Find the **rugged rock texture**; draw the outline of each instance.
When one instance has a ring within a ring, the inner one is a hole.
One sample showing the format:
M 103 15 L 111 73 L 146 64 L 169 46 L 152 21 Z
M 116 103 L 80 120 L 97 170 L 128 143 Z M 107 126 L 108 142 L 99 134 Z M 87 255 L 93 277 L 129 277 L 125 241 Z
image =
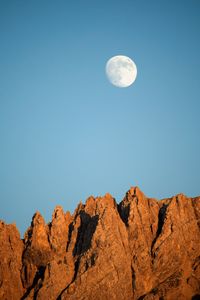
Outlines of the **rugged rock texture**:
M 38 211 L 33 217 L 31 225 L 25 234 L 24 240 L 21 240 L 15 225 L 7 225 L 0 221 L 0 300 L 36 299 L 41 300 L 69 300 L 98 300 L 102 299 L 117 300 L 179 300 L 200 299 L 200 197 L 188 198 L 181 194 L 171 198 L 159 201 L 148 198 L 136 187 L 132 187 L 127 193 L 122 202 L 118 205 L 111 195 L 107 194 L 103 197 L 89 197 L 85 204 L 80 203 L 72 216 L 68 213 L 64 213 L 62 208 L 58 206 L 54 210 L 51 223 L 46 225 L 43 218 Z
M 15 225 L 6 225 L 4 222 L 0 221 L 0 299 L 5 300 L 12 300 L 21 299 L 25 291 L 23 287 L 21 279 L 22 261 L 23 247 L 23 243 L 20 239 L 19 233 Z

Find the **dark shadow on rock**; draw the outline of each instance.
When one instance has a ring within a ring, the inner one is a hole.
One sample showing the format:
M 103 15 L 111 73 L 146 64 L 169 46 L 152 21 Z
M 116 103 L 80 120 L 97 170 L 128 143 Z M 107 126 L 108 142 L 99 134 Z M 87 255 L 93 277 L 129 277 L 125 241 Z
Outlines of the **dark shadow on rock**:
M 72 221 L 69 225 L 68 236 L 68 240 L 66 248 L 66 253 L 68 251 L 71 240 L 73 229 L 74 231 L 74 226 Z
M 164 223 L 164 221 L 166 214 L 167 206 L 169 205 L 165 204 L 162 204 L 164 205 L 160 208 L 158 216 L 158 226 L 156 236 L 156 238 L 161 234 Z
M 168 204 L 162 204 L 164 205 L 160 208 L 158 216 L 158 226 L 157 230 L 156 235 L 153 241 L 152 240 L 151 250 L 151 252 L 156 242 L 162 231 L 162 229 L 163 227 L 166 214 L 166 209 L 167 211 Z
M 200 300 L 200 294 L 197 294 L 193 296 L 191 300 Z
M 26 298 L 34 287 L 34 290 L 37 286 L 40 279 L 43 280 L 44 278 L 45 267 L 44 266 L 40 266 L 42 267 L 39 267 L 35 275 L 32 285 L 28 288 L 26 292 L 21 299 L 22 300 L 26 299 Z M 40 287 L 38 285 L 38 288 L 34 296 L 34 300 L 35 299 L 37 298 L 37 294 L 39 290 Z
M 128 225 L 128 221 L 130 210 L 130 202 L 127 206 L 123 206 L 121 202 L 118 206 L 118 212 L 122 220 L 125 224 L 127 227 Z
M 136 287 L 136 282 L 135 284 L 136 279 L 135 272 L 134 268 L 131 266 L 132 280 L 132 290 L 134 291 Z
M 76 243 L 74 248 L 73 253 L 74 256 L 84 254 L 91 246 L 91 242 L 92 238 L 97 226 L 99 218 L 99 216 L 97 215 L 91 217 L 90 215 L 83 211 L 80 211 L 81 225 L 78 230 L 78 233 Z

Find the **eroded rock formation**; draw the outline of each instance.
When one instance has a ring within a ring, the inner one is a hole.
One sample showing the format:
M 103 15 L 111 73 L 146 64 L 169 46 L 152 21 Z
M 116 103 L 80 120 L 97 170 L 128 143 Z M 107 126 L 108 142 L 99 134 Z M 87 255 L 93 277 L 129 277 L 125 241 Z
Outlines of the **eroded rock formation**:
M 34 214 L 31 224 L 22 241 L 15 225 L 7 225 L 1 220 L 0 225 L 0 300 L 35 300 L 69 300 L 113 300 L 177 300 L 200 299 L 200 197 L 189 198 L 181 194 L 171 198 L 158 201 L 154 199 L 147 198 L 137 187 L 132 187 L 119 205 L 109 193 L 102 197 L 89 197 L 85 204 L 80 203 L 72 216 L 69 212 L 65 213 L 61 207 L 57 206 L 54 211 L 51 222 L 47 225 L 38 211 Z

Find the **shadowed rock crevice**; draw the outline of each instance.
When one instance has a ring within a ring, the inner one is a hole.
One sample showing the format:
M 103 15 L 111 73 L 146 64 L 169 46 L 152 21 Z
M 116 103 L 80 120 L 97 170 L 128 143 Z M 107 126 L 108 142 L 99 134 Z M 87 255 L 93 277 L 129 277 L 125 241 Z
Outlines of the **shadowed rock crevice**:
M 73 254 L 74 256 L 83 254 L 88 250 L 90 249 L 92 238 L 97 226 L 99 218 L 99 216 L 97 215 L 91 217 L 90 215 L 83 211 L 80 211 L 81 222 L 81 226 L 78 228 L 78 232 L 77 239 L 73 252 Z
M 117 206 L 118 210 L 118 212 L 122 220 L 125 224 L 127 227 L 128 225 L 128 221 L 130 210 L 130 202 L 128 205 L 124 206 L 122 206 L 122 203 Z
M 44 278 L 45 269 L 47 269 L 43 266 L 39 267 L 36 273 L 32 284 L 27 290 L 23 297 L 22 296 L 21 300 L 27 299 L 26 298 L 30 293 L 32 289 L 35 289 L 34 295 L 34 299 L 33 300 L 37 299 L 37 294 L 39 290 L 40 286 L 41 288 L 41 283 L 39 281 L 41 281 L 42 283 L 42 281 Z
M 162 204 L 164 205 L 160 208 L 158 216 L 158 230 L 157 228 L 156 238 L 158 238 L 162 231 L 162 229 L 163 227 L 166 214 L 166 212 L 168 205 L 166 204 Z
M 72 231 L 73 233 L 74 227 L 73 223 L 72 221 L 69 225 L 68 238 L 68 240 L 66 248 L 66 253 L 68 251 L 72 236 Z
M 136 286 L 135 283 L 136 278 L 134 269 L 131 265 L 132 280 L 132 288 L 134 292 Z
M 164 223 L 166 215 L 166 211 L 167 211 L 168 204 L 163 204 L 159 211 L 158 216 L 158 225 L 156 235 L 152 242 L 151 249 L 151 253 L 152 251 L 154 246 L 162 231 L 162 230 Z
M 200 300 L 200 294 L 197 294 L 193 296 L 191 300 Z

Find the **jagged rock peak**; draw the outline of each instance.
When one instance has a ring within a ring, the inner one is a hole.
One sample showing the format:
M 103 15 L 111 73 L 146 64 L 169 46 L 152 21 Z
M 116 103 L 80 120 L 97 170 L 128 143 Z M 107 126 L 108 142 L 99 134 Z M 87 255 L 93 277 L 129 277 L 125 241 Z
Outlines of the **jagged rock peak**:
M 141 200 L 146 198 L 146 197 L 142 191 L 140 190 L 138 186 L 133 187 L 135 186 L 131 187 L 126 194 L 126 196 L 129 200 L 134 199 L 136 199 L 140 201 Z
M 35 212 L 30 226 L 22 241 L 15 225 L 7 225 L 0 220 L 0 300 L 74 300 L 81 299 L 100 300 L 104 299 L 127 300 L 194 300 L 200 298 L 200 197 L 190 198 L 182 194 L 159 201 L 146 197 L 138 187 L 131 187 L 123 199 L 118 205 L 113 197 L 108 193 L 101 197 L 90 196 L 84 205 L 81 201 L 72 216 L 69 212 L 65 213 L 61 206 L 56 206 L 52 215 L 52 220 L 48 225 L 39 212 Z
M 38 222 L 36 221 L 40 222 L 42 219 L 42 223 L 44 219 L 43 218 L 43 217 L 39 211 L 36 211 L 34 215 L 33 216 L 32 221 L 34 221 Z
M 57 219 L 58 217 L 58 219 L 63 217 L 64 216 L 64 212 L 62 207 L 59 205 L 57 205 L 54 210 L 53 212 L 52 219 Z

